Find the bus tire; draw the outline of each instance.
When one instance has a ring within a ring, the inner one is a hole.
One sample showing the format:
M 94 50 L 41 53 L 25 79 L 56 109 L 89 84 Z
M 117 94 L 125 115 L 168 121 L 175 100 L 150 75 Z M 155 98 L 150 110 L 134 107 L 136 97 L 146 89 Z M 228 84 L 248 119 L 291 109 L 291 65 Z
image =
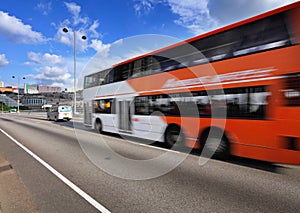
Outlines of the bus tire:
M 55 122 L 58 122 L 58 119 L 55 115 L 54 121 L 55 119 Z
M 181 128 L 177 125 L 169 125 L 165 132 L 165 144 L 167 148 L 170 148 L 174 146 L 175 145 L 182 145 L 182 144 L 184 140 L 184 135 Z
M 215 128 L 211 129 L 211 128 L 203 132 L 202 136 L 200 138 L 200 147 L 201 145 L 200 151 L 201 155 L 203 154 L 204 157 L 210 157 L 212 154 L 212 158 L 223 160 L 227 160 L 229 158 L 230 154 L 230 143 L 224 132 L 220 129 L 219 128 Z M 202 153 L 205 146 L 206 153 Z M 215 148 L 215 152 L 213 151 Z M 218 146 L 217 148 L 215 147 Z
M 95 124 L 95 129 L 101 134 L 103 132 L 103 128 L 102 123 L 100 119 L 96 119 Z

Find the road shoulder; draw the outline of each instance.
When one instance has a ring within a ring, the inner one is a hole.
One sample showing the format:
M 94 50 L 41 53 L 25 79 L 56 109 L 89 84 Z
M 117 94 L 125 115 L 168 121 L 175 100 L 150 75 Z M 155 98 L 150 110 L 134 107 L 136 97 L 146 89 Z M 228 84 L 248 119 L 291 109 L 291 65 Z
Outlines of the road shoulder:
M 30 194 L 22 181 L 18 176 L 10 164 L 6 159 L 3 153 L 0 150 L 0 213 L 12 212 L 40 212 L 36 206 L 31 198 Z

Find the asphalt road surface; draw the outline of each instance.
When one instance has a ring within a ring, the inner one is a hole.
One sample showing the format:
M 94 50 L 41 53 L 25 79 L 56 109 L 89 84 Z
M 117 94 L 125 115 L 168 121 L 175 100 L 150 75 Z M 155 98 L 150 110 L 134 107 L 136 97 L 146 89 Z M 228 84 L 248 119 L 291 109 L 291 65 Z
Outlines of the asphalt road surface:
M 149 145 L 144 141 L 132 139 L 127 140 L 114 135 L 101 135 L 83 126 L 80 121 L 75 119 L 71 122 L 57 122 L 47 121 L 43 116 L 10 114 L 0 115 L 0 151 L 4 153 L 17 175 L 22 181 L 37 211 L 44 212 L 184 212 L 298 212 L 300 208 L 300 168 L 296 166 L 275 165 L 251 160 L 234 158 L 226 162 L 210 160 L 205 165 L 199 166 L 199 157 L 193 150 L 191 154 L 186 154 L 186 150 L 180 151 L 164 149 L 160 144 Z M 20 209 L 20 212 L 29 212 L 29 209 Z

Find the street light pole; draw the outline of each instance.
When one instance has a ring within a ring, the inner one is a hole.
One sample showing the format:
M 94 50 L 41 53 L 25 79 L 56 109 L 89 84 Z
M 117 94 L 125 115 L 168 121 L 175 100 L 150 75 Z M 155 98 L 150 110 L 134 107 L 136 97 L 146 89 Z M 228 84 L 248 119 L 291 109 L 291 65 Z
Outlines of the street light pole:
M 20 103 L 20 96 L 19 98 L 20 90 L 19 92 L 20 86 L 20 77 L 18 74 L 18 83 L 17 87 L 18 87 L 17 102 L 17 113 L 21 112 L 20 111 L 20 106 L 19 101 Z M 15 76 L 12 76 L 12 78 L 15 78 Z M 25 77 L 22 78 L 25 79 Z
M 74 58 L 73 56 L 74 60 L 74 78 L 73 76 L 74 83 L 74 87 L 73 85 L 74 89 L 74 113 L 75 115 L 77 111 L 76 102 L 77 97 L 76 96 L 76 92 L 77 88 L 76 87 L 76 30 L 74 30 L 73 33 L 73 42 Z M 70 31 L 67 28 L 63 28 L 63 32 L 67 33 Z M 86 40 L 86 36 L 84 36 L 80 37 L 84 40 Z
M 77 97 L 76 94 L 76 89 L 77 91 L 76 84 L 76 33 L 75 29 L 73 33 L 74 41 L 73 40 L 74 44 L 73 42 L 74 50 L 74 66 L 73 64 L 74 68 L 74 113 L 75 115 L 77 111 L 76 102 Z
M 1 93 L 2 103 L 2 115 L 3 113 L 3 108 L 4 100 L 3 91 L 1 89 Z

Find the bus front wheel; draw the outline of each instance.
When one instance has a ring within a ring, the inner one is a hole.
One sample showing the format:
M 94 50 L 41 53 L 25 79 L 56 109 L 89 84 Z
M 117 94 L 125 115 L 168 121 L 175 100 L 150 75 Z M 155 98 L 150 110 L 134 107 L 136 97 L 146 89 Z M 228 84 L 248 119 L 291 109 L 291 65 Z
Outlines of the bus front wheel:
M 101 135 L 102 131 L 102 121 L 101 123 L 100 119 L 97 119 L 95 124 L 95 128 Z

